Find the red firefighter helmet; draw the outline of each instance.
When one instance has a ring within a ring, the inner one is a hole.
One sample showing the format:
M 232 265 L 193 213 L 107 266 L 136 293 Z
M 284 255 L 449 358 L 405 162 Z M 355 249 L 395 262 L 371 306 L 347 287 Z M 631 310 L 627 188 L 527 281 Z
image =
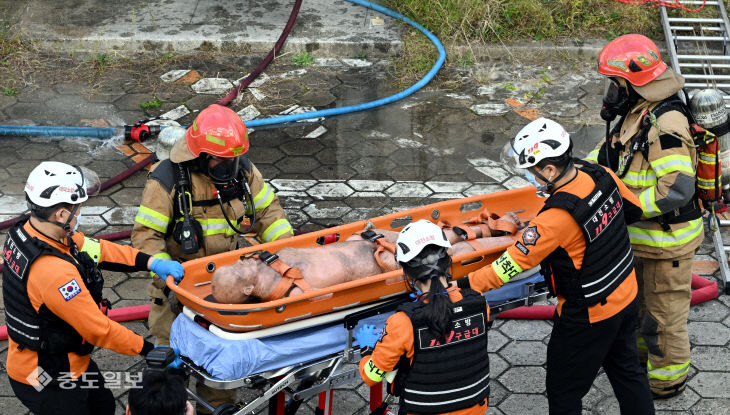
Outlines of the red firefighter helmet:
M 232 110 L 221 105 L 213 104 L 201 111 L 186 132 L 186 140 L 188 148 L 196 158 L 202 153 L 228 158 L 237 157 L 247 152 L 249 148 L 249 143 L 246 126 L 240 117 Z
M 666 70 L 667 66 L 662 60 L 658 49 L 655 43 L 645 36 L 638 34 L 628 34 L 619 37 L 608 43 L 599 54 L 599 61 L 598 72 L 604 75 L 623 78 L 633 85 L 642 87 L 658 77 Z

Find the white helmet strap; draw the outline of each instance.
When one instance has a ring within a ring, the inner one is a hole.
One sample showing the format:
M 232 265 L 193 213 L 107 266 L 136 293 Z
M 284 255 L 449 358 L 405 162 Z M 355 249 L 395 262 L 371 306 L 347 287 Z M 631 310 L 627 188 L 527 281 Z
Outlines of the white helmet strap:
M 556 183 L 570 170 L 573 165 L 572 159 L 570 159 L 567 164 L 563 169 L 561 173 L 552 181 L 546 178 L 538 171 L 533 172 L 534 175 L 541 180 L 546 183 L 545 187 L 545 191 L 549 193 L 554 189 Z

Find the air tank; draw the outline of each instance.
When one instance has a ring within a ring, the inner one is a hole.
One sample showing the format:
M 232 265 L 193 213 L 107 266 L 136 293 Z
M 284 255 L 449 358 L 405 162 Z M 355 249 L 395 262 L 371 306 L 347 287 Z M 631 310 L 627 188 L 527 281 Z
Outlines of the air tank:
M 168 159 L 170 151 L 176 142 L 185 138 L 186 129 L 179 126 L 165 126 L 159 134 L 156 141 L 150 146 L 155 148 L 154 149 L 156 155 L 159 160 Z M 149 146 L 151 145 L 145 144 Z
M 693 95 L 690 101 L 690 110 L 697 123 L 704 128 L 718 135 L 720 147 L 720 159 L 722 171 L 722 181 L 723 195 L 727 197 L 725 199 L 727 202 L 730 191 L 730 134 L 728 131 L 728 115 L 722 93 L 715 89 L 710 88 L 698 91 Z

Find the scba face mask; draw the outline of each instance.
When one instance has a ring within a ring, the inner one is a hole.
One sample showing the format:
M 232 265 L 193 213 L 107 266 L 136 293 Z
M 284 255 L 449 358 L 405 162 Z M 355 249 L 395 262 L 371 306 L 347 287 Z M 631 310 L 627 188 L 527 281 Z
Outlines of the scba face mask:
M 618 116 L 622 117 L 626 115 L 634 104 L 638 101 L 638 96 L 628 84 L 624 85 L 616 79 L 612 78 L 608 78 L 606 82 L 606 86 L 604 90 L 603 105 L 600 114 L 602 119 L 609 122 L 614 120 Z

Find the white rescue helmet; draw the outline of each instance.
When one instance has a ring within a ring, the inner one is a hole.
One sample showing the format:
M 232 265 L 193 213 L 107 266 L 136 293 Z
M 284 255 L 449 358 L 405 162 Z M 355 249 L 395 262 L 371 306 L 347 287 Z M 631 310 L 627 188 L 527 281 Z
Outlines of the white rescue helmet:
M 423 219 L 408 225 L 401 230 L 398 236 L 396 243 L 397 248 L 396 253 L 396 260 L 400 263 L 407 263 L 420 254 L 423 249 L 430 245 L 434 245 L 442 247 L 446 249 L 451 248 L 451 244 L 446 237 L 442 229 L 428 220 Z
M 526 169 L 535 165 L 544 159 L 558 157 L 565 155 L 571 148 L 571 143 L 569 134 L 561 125 L 554 121 L 546 118 L 540 118 L 531 122 L 521 129 L 514 138 L 510 141 L 511 150 L 510 154 L 514 157 L 515 167 L 519 169 Z
M 24 190 L 30 202 L 41 207 L 50 207 L 61 203 L 65 203 L 74 205 L 82 203 L 92 196 L 98 193 L 100 188 L 100 181 L 96 173 L 86 167 L 73 166 L 65 163 L 53 161 L 44 161 L 32 170 L 28 177 Z

